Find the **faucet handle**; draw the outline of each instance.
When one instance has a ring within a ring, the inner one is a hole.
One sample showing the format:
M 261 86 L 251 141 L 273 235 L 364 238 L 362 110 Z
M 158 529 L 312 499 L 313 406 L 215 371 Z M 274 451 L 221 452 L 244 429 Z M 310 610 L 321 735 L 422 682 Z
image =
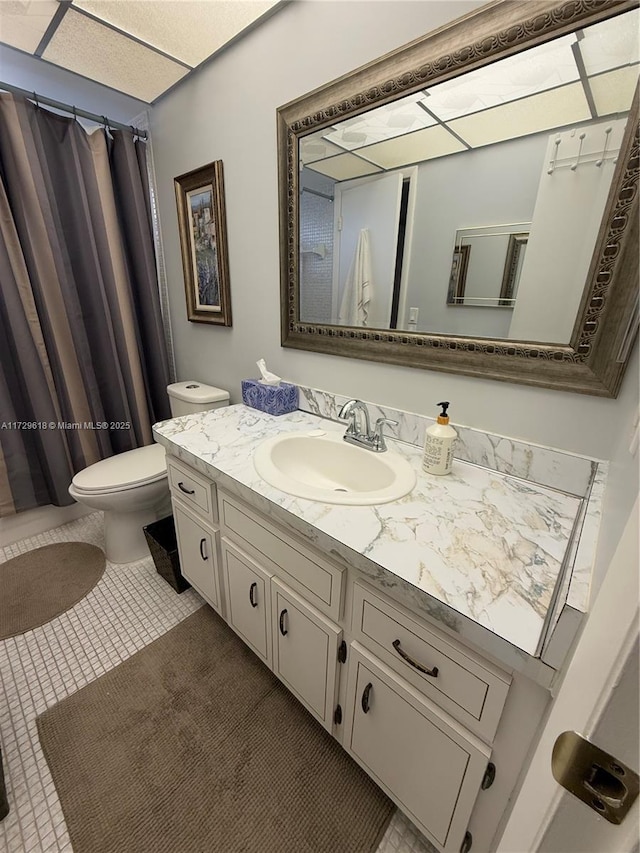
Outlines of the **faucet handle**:
M 383 429 L 384 424 L 387 424 L 391 426 L 398 426 L 398 421 L 384 417 L 380 417 L 375 421 L 374 438 L 376 449 L 380 452 L 387 450 Z

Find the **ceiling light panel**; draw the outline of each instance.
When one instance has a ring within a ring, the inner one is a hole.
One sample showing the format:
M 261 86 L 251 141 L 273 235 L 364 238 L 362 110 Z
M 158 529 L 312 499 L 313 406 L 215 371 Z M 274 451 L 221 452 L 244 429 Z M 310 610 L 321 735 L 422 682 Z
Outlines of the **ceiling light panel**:
M 276 4 L 277 0 L 186 0 L 74 0 L 73 5 L 97 17 L 191 66 L 198 65 Z
M 324 134 L 326 139 L 346 149 L 351 150 L 392 138 L 436 124 L 436 120 L 417 104 L 417 100 L 424 97 L 419 93 L 390 104 L 384 105 L 363 115 L 343 121 Z
M 557 89 L 457 119 L 448 123 L 452 129 L 473 147 L 478 147 L 564 126 L 592 118 L 581 83 L 575 83 Z
M 463 144 L 443 127 L 438 125 L 397 138 L 373 145 L 359 151 L 362 156 L 373 161 L 385 169 L 390 169 L 410 164 L 428 160 L 466 150 Z
M 380 172 L 383 170 L 373 164 L 367 162 L 356 156 L 349 153 L 345 153 L 335 157 L 311 164 L 307 168 L 328 176 L 338 181 L 359 177 Z
M 188 69 L 166 58 L 119 33 L 73 10 L 68 10 L 43 54 L 44 59 L 144 101 L 151 102 L 163 92 L 188 73 Z
M 638 66 L 631 66 L 612 71 L 589 79 L 589 84 L 598 114 L 604 116 L 616 113 L 624 113 L 630 110 L 638 80 Z
M 29 53 L 34 53 L 59 7 L 57 0 L 41 0 L 35 3 L 28 0 L 0 0 L 0 41 L 8 45 Z
M 640 12 L 636 9 L 588 28 L 584 30 L 584 37 L 579 43 L 581 53 L 587 74 L 595 74 L 625 65 L 634 64 L 639 61 L 640 28 Z
M 445 82 L 431 87 L 422 103 L 443 121 L 470 114 L 506 103 L 577 80 L 580 76 L 570 47 L 576 40 L 575 35 L 569 35 Z
M 343 149 L 337 147 L 324 139 L 325 130 L 321 130 L 300 139 L 299 146 L 300 163 L 306 164 L 318 161 L 342 153 Z

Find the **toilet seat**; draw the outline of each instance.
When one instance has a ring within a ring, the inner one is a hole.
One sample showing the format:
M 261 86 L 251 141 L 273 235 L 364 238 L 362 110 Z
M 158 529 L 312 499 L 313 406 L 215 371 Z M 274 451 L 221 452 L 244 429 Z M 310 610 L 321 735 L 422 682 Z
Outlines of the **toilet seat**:
M 76 474 L 72 481 L 74 489 L 80 494 L 108 494 L 135 488 L 158 481 L 167 477 L 165 450 L 160 444 L 151 445 L 120 453 L 95 463 Z

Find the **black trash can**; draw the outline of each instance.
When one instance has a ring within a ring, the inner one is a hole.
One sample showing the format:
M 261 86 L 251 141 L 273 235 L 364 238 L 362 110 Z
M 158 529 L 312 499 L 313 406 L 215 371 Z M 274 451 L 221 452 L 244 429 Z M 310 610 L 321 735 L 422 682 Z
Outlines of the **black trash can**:
M 172 515 L 143 527 L 143 531 L 158 573 L 176 590 L 179 594 L 191 586 L 180 573 L 180 565 L 174 519 Z

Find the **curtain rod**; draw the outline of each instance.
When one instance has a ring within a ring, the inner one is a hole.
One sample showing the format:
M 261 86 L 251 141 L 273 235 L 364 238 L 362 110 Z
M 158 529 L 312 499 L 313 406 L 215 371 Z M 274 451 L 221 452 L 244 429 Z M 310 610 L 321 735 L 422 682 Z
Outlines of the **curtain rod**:
M 108 119 L 108 117 L 92 113 L 76 107 L 37 94 L 0 81 L 0 89 L 4 90 L 13 94 L 20 95 L 35 101 L 38 104 L 46 105 L 65 112 L 94 121 L 99 124 L 103 124 L 109 127 L 130 132 L 143 139 L 147 139 L 147 132 L 119 122 Z

